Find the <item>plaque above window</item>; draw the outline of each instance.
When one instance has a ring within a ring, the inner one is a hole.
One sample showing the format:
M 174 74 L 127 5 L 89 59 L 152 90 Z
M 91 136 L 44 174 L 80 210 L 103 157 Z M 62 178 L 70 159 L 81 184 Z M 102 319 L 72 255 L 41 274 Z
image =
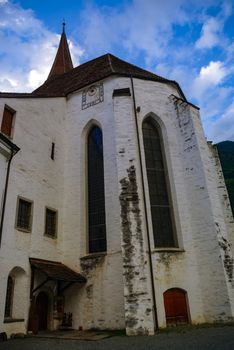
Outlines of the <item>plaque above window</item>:
M 103 83 L 99 83 L 92 85 L 84 90 L 83 89 L 82 96 L 82 108 L 83 110 L 87 108 L 102 102 L 104 101 L 104 92 Z

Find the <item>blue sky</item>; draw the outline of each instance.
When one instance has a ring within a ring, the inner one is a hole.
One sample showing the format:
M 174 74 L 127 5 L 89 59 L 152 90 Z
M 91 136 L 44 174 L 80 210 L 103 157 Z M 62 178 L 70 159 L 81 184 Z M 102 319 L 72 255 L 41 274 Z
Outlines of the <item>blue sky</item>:
M 105 53 L 110 52 L 123 59 L 170 79 L 176 80 L 182 88 L 188 100 L 201 107 L 201 115 L 207 139 L 216 142 L 229 139 L 234 141 L 234 0 L 128 0 L 95 0 L 91 1 L 73 0 L 0 0 L 0 91 L 11 91 L 22 92 L 31 91 L 43 83 L 49 73 L 56 51 L 60 36 L 63 17 L 66 22 L 66 31 L 74 64 L 77 65 Z

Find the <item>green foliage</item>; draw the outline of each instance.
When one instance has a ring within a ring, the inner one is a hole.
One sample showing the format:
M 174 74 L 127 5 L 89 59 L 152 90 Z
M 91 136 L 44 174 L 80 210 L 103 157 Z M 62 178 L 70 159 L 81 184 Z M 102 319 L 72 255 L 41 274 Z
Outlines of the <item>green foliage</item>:
M 227 187 L 228 192 L 233 214 L 234 214 L 234 142 L 232 141 L 225 141 L 221 142 L 216 145 L 217 147 L 222 167 L 226 185 Z

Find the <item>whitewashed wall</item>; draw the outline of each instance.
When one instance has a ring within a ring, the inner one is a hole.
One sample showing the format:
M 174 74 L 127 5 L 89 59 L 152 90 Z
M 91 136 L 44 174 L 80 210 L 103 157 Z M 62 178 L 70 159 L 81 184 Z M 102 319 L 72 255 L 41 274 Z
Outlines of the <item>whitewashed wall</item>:
M 104 101 L 82 111 L 82 91 L 75 92 L 66 99 L 58 98 L 0 99 L 0 110 L 7 104 L 16 111 L 16 117 L 13 142 L 22 148 L 12 161 L 3 237 L 0 253 L 0 315 L 4 314 L 7 277 L 10 271 L 17 266 L 23 269 L 27 278 L 27 292 L 21 295 L 25 306 L 24 322 L 4 325 L 2 316 L 0 320 L 0 328 L 8 333 L 25 330 L 28 315 L 30 275 L 29 256 L 63 262 L 73 269 L 82 273 L 88 278 L 84 286 L 74 285 L 65 292 L 65 311 L 73 313 L 73 328 L 127 328 L 128 334 L 152 334 L 154 330 L 154 314 L 152 306 L 152 283 L 150 275 L 145 213 L 142 189 L 142 179 L 146 190 L 146 205 L 149 221 L 149 230 L 158 321 L 159 327 L 164 327 L 166 323 L 163 299 L 163 293 L 170 288 L 182 288 L 187 292 L 191 321 L 195 323 L 231 320 L 233 316 L 233 280 L 229 281 L 225 261 L 225 253 L 220 244 L 220 236 L 230 238 L 230 233 L 217 189 L 217 179 L 213 162 L 206 143 L 197 109 L 182 103 L 171 95 L 179 95 L 174 88 L 165 84 L 143 80 L 134 79 L 136 102 L 138 109 L 137 118 L 143 167 L 143 180 L 141 175 L 132 96 L 111 96 L 114 89 L 131 88 L 130 78 L 114 78 L 104 80 Z M 148 189 L 142 138 L 142 121 L 149 115 L 161 125 L 171 189 L 179 247 L 175 249 L 154 249 Z M 98 125 L 103 131 L 107 241 L 107 254 L 87 254 L 87 156 L 86 145 L 87 135 L 92 125 Z M 25 233 L 15 229 L 16 202 L 19 195 L 33 201 L 33 224 L 31 233 Z M 56 240 L 44 236 L 45 206 L 58 210 L 58 233 Z M 55 142 L 55 160 L 50 160 L 51 142 Z
M 63 119 L 65 115 L 65 104 L 63 99 L 24 99 L 10 98 L 0 100 L 0 110 L 3 110 L 5 102 L 16 111 L 13 142 L 19 146 L 20 150 L 12 161 L 9 182 L 3 231 L 2 244 L 0 251 L 1 268 L 0 273 L 0 329 L 9 333 L 26 330 L 29 306 L 30 273 L 29 256 L 52 260 L 61 260 L 62 224 L 63 173 L 64 154 L 63 139 Z M 25 305 L 24 313 L 21 317 L 26 321 L 7 324 L 3 323 L 7 280 L 9 274 L 14 267 L 23 268 L 27 277 L 27 284 L 26 293 L 22 288 L 22 295 L 14 300 L 14 304 L 21 303 Z M 32 233 L 27 233 L 15 229 L 16 208 L 18 195 L 33 201 L 33 212 Z M 56 240 L 44 236 L 45 210 L 46 205 L 58 210 L 58 236 Z M 51 142 L 55 142 L 55 161 L 50 159 Z
M 121 234 L 119 218 L 120 213 L 118 193 L 118 184 L 114 130 L 115 130 L 112 95 L 115 81 L 109 79 L 104 82 L 104 102 L 82 110 L 82 92 L 75 93 L 70 96 L 67 103 L 66 130 L 64 142 L 66 151 L 64 183 L 64 231 L 63 258 L 65 263 L 79 269 L 87 276 L 87 283 L 84 288 L 74 287 L 67 291 L 66 303 L 65 307 L 67 311 L 73 310 L 74 320 L 74 327 L 91 328 L 124 328 L 123 289 L 121 246 Z M 88 254 L 87 207 L 87 135 L 93 125 L 99 126 L 103 133 L 103 146 L 104 158 L 106 221 L 107 243 L 107 255 Z

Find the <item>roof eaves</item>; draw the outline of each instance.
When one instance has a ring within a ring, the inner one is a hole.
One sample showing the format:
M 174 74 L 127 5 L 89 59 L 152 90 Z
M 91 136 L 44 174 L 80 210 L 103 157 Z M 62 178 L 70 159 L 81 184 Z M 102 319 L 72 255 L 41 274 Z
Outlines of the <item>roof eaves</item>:
M 53 98 L 62 97 L 66 97 L 65 94 L 61 93 L 55 93 L 47 92 L 49 93 L 44 92 L 40 93 L 41 92 L 36 93 L 35 94 L 34 91 L 30 93 L 14 93 L 4 92 L 0 92 L 0 98 L 37 98 L 49 98 L 47 97 Z
M 185 102 L 192 107 L 198 110 L 200 110 L 200 107 L 199 107 L 192 103 L 187 101 L 186 99 L 180 98 L 179 97 L 174 95 L 173 93 L 171 96 L 178 101 L 181 101 L 183 104 Z
M 173 85 L 175 85 L 183 99 L 184 99 L 185 102 L 188 102 L 186 97 L 183 92 L 180 86 L 177 82 L 172 80 L 168 80 L 168 84 L 169 83 Z
M 152 77 L 148 76 L 149 77 L 136 73 L 131 74 L 129 73 L 125 73 L 114 71 L 112 72 L 107 73 L 109 74 L 104 75 L 100 78 L 95 80 L 90 81 L 78 87 L 71 88 L 64 92 L 64 96 L 66 97 L 71 94 L 82 89 L 87 86 L 94 84 L 111 76 L 115 75 L 124 77 L 128 77 L 132 76 L 132 77 L 144 80 L 153 81 L 155 81 L 166 84 L 169 84 L 175 87 L 179 92 L 183 99 L 187 102 L 187 100 L 182 90 L 179 85 L 176 81 L 169 80 L 159 76 Z
M 9 98 L 16 98 L 14 97 L 20 98 L 31 97 L 31 93 L 23 93 L 7 92 L 0 92 L 0 97 Z

